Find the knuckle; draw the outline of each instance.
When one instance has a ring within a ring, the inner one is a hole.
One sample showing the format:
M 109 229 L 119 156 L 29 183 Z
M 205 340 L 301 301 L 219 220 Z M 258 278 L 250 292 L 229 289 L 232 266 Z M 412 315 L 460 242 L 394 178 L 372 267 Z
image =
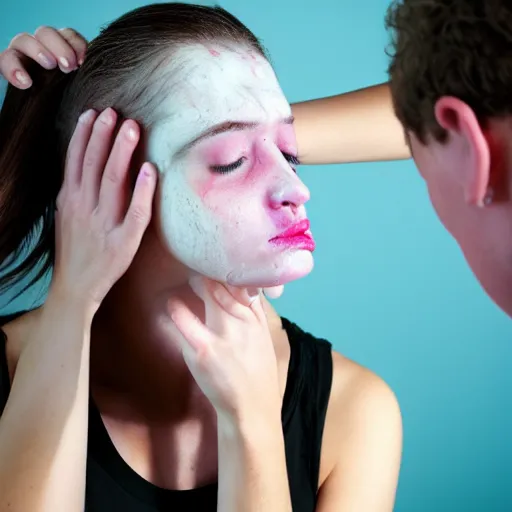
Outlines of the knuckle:
M 104 247 L 104 251 L 107 257 L 107 258 L 112 260 L 117 258 L 118 254 L 119 245 L 115 240 L 109 239 L 105 243 Z
M 75 63 L 76 59 L 76 56 L 73 50 L 69 45 L 70 44 L 66 43 L 66 47 L 62 49 L 61 53 L 60 51 L 60 56 L 65 58 L 71 63 Z
M 16 46 L 18 46 L 22 44 L 24 40 L 28 40 L 32 38 L 30 34 L 26 32 L 22 32 L 14 36 L 11 40 L 9 44 L 8 48 L 12 48 Z
M 132 208 L 131 213 L 131 218 L 138 224 L 145 224 L 149 222 L 149 218 L 150 216 L 148 210 L 142 205 L 137 205 Z
M 81 51 L 85 50 L 87 46 L 87 42 L 83 36 L 73 29 L 69 28 L 65 28 L 60 31 L 63 36 L 72 47 L 76 51 Z
M 0 53 L 0 66 L 5 66 L 7 59 L 14 56 L 14 50 L 10 49 L 12 48 L 7 48 L 7 49 L 1 52 Z
M 110 169 L 105 173 L 105 177 L 108 181 L 110 183 L 113 185 L 117 185 L 121 184 L 122 180 L 122 177 L 120 173 L 115 169 Z
M 69 211 L 69 213 L 74 215 L 75 216 L 79 215 L 80 207 L 80 199 L 78 195 L 76 194 L 72 194 L 71 197 L 66 198 L 66 199 L 63 203 L 63 210 L 64 208 Z
M 62 210 L 64 203 L 64 198 L 60 193 L 57 197 L 55 204 L 57 209 L 58 210 Z
M 83 166 L 84 169 L 89 169 L 94 167 L 95 165 L 95 161 L 94 157 L 90 156 L 86 156 L 84 159 Z
M 75 39 L 80 40 L 82 39 L 80 35 L 72 28 L 68 27 L 64 28 L 59 30 L 59 31 L 66 39 L 70 39 L 75 40 Z
M 49 26 L 45 25 L 41 25 L 35 30 L 34 35 L 36 38 L 40 36 L 44 36 L 49 34 L 52 33 L 56 33 L 55 29 Z

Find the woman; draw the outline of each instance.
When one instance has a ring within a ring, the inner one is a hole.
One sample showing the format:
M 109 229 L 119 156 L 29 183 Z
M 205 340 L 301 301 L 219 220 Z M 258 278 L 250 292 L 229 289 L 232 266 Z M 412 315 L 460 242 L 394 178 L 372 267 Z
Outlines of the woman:
M 338 511 L 342 510 L 391 511 L 393 506 L 401 452 L 401 417 L 393 394 L 379 378 L 332 351 L 328 342 L 314 338 L 277 315 L 257 292 L 306 275 L 311 269 L 313 244 L 304 207 L 310 195 L 295 173 L 297 151 L 290 110 L 258 40 L 240 22 L 221 9 L 178 4 L 160 4 L 135 10 L 108 26 L 92 44 L 77 74 L 30 71 L 35 84 L 26 92 L 8 89 L 0 118 L 0 167 L 2 175 L 1 255 L 5 261 L 42 222 L 39 243 L 29 258 L 2 281 L 30 272 L 45 254 L 55 270 L 44 307 L 3 322 L 7 357 L 2 367 L 5 408 L 0 421 L 0 507 L 9 511 L 62 510 L 101 510 Z M 67 72 L 81 60 L 80 42 L 72 33 L 42 29 L 24 53 L 47 51 L 48 69 L 59 64 Z M 69 53 L 46 50 L 54 44 Z

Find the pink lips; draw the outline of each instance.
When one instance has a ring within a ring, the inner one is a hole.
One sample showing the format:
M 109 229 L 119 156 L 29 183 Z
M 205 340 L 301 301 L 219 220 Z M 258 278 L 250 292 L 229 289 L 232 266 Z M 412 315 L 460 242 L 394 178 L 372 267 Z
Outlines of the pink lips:
M 290 227 L 280 234 L 270 240 L 271 243 L 282 247 L 307 250 L 313 252 L 315 248 L 315 243 L 310 230 L 310 223 L 308 219 L 303 219 Z

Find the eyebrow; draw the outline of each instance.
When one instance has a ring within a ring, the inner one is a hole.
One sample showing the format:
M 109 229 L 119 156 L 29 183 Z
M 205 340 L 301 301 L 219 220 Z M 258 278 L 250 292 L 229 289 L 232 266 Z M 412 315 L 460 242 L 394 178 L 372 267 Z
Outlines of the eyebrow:
M 206 139 L 214 137 L 220 134 L 232 131 L 239 131 L 253 129 L 262 123 L 256 122 L 226 121 L 212 126 L 190 141 L 180 148 L 176 153 L 177 156 L 185 153 L 200 142 Z M 294 116 L 290 116 L 280 120 L 278 124 L 283 124 L 290 125 L 294 123 Z

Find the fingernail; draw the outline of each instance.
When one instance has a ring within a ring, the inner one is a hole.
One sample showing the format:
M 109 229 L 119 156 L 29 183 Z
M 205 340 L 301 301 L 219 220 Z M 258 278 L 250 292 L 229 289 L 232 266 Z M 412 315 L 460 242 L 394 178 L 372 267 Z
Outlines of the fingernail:
M 86 123 L 90 121 L 92 118 L 94 113 L 94 109 L 90 109 L 81 114 L 78 121 L 82 123 Z
M 42 66 L 48 69 L 51 69 L 55 67 L 56 63 L 43 53 L 39 53 L 37 56 L 38 61 L 40 62 Z
M 147 164 L 144 164 L 141 168 L 137 178 L 138 181 L 146 181 L 152 178 L 152 174 Z
M 251 288 L 247 288 L 247 293 L 250 300 L 254 300 L 258 297 L 259 297 L 261 290 L 260 288 L 250 287 Z
M 127 132 L 127 134 L 128 138 L 132 141 L 135 141 L 137 138 L 137 133 L 135 129 L 133 128 L 129 128 Z
M 15 77 L 18 82 L 23 85 L 27 85 L 31 84 L 31 80 L 30 77 L 24 72 L 19 70 L 15 72 Z
M 82 57 L 80 57 L 78 61 L 78 65 L 81 66 L 84 62 L 84 58 Z
M 113 124 L 114 120 L 112 112 L 113 111 L 109 108 L 102 112 L 102 113 L 99 118 L 99 120 L 103 123 L 108 126 L 110 126 Z
M 69 68 L 69 60 L 64 57 L 60 57 L 59 60 L 60 64 L 61 62 L 62 67 L 66 69 L 67 71 Z
M 270 299 L 276 299 L 280 297 L 283 293 L 284 289 L 283 285 L 279 286 L 276 286 L 268 288 L 264 288 L 263 292 L 266 297 Z
M 249 302 L 250 305 L 252 305 L 260 296 L 261 289 L 257 288 L 248 288 L 247 291 Z

